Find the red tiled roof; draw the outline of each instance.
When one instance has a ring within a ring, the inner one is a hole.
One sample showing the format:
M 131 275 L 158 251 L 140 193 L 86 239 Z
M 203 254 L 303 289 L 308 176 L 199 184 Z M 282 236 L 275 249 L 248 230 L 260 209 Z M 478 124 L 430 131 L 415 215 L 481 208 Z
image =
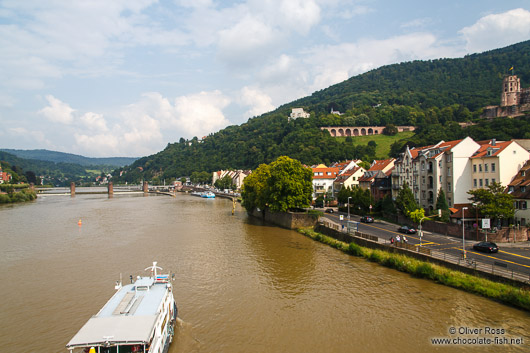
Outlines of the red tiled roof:
M 483 144 L 481 140 L 479 151 L 478 149 L 473 156 L 470 158 L 480 158 L 486 156 L 488 157 L 497 155 L 506 148 L 512 143 L 512 141 L 498 142 L 496 142 L 494 146 L 493 144 L 492 146 L 491 141 L 486 141 L 488 142 L 484 143 Z M 487 153 L 490 148 L 492 149 L 492 154 L 488 156 Z

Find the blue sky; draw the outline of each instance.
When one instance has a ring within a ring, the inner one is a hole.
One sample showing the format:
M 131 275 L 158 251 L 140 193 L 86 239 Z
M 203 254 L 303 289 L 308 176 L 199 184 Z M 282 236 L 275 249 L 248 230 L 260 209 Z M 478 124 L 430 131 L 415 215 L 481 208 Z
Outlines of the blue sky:
M 293 100 L 380 66 L 404 61 L 456 57 L 502 47 L 530 39 L 530 4 L 529 0 L 504 2 L 487 0 L 431 1 L 401 0 L 257 0 L 235 1 L 193 0 L 102 0 L 80 1 L 54 0 L 0 0 L 0 148 L 47 149 L 94 157 L 107 156 L 143 156 L 155 153 L 179 139 L 205 136 L 229 125 L 238 124 Z

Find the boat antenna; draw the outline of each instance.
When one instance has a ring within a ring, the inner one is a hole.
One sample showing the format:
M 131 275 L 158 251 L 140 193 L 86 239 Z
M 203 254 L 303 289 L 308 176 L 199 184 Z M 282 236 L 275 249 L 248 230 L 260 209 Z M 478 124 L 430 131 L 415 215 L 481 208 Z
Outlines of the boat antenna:
M 155 279 L 157 275 L 157 269 L 163 270 L 162 269 L 162 268 L 157 266 L 156 267 L 157 263 L 158 262 L 154 261 L 152 266 L 145 268 L 145 270 L 151 270 L 151 274 L 154 274 Z

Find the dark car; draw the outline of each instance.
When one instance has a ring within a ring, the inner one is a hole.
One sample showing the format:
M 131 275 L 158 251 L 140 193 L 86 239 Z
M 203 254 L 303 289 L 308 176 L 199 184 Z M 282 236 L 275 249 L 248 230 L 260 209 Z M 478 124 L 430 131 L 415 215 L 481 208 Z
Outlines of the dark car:
M 479 251 L 491 253 L 495 253 L 499 251 L 498 247 L 495 243 L 491 242 L 481 242 L 474 245 L 473 244 L 473 249 Z
M 369 216 L 362 216 L 360 219 L 361 222 L 368 223 L 373 223 L 374 221 L 373 217 Z
M 325 210 L 325 213 L 334 213 L 334 210 L 329 208 Z
M 399 232 L 407 234 L 414 234 L 416 233 L 416 229 L 406 226 L 401 226 L 398 230 Z

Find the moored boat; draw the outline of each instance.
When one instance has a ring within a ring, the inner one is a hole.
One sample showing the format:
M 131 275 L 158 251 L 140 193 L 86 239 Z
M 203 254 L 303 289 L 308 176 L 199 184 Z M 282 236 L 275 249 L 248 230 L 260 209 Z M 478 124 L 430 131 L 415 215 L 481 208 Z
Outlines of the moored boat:
M 144 270 L 151 270 L 151 275 L 147 277 L 138 276 L 135 282 L 127 285 L 122 285 L 120 281 L 116 286 L 117 291 L 96 315 L 91 317 L 65 347 L 72 353 L 82 352 L 107 353 L 129 353 L 133 352 L 152 353 L 167 353 L 174 334 L 174 327 L 178 312 L 172 291 L 172 287 L 169 274 L 158 274 L 156 270 L 160 269 L 155 261 L 152 265 Z
M 208 192 L 204 192 L 201 196 L 203 198 L 215 198 L 215 194 L 213 192 L 209 191 Z

